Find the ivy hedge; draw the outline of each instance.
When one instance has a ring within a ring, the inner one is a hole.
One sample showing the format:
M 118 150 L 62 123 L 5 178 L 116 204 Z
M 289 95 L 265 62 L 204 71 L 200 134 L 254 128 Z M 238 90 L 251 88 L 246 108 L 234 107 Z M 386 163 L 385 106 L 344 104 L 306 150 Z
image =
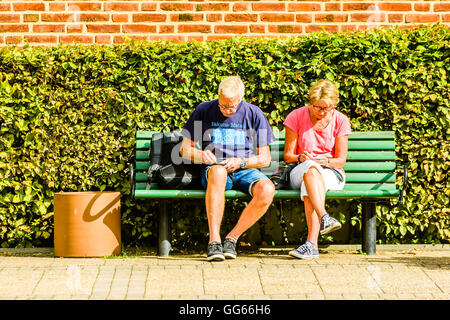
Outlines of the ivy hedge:
M 340 110 L 349 116 L 353 130 L 392 130 L 396 131 L 398 163 L 409 168 L 409 182 L 404 205 L 395 207 L 395 201 L 378 207 L 378 241 L 382 243 L 448 243 L 450 239 L 449 216 L 449 135 L 450 126 L 448 70 L 450 63 L 449 26 L 437 24 L 409 29 L 383 29 L 349 33 L 316 33 L 290 39 L 256 39 L 236 38 L 229 40 L 173 44 L 169 42 L 131 42 L 114 46 L 82 45 L 60 45 L 56 47 L 5 47 L 0 50 L 0 243 L 1 247 L 52 246 L 53 220 L 53 194 L 62 191 L 120 191 L 122 195 L 122 218 L 123 240 L 127 244 L 152 243 L 156 238 L 157 203 L 129 202 L 128 165 L 134 161 L 135 130 L 157 130 L 181 128 L 193 110 L 200 102 L 216 98 L 218 84 L 224 76 L 240 74 L 246 86 L 246 100 L 259 106 L 266 114 L 271 124 L 280 128 L 288 113 L 306 103 L 308 89 L 317 79 L 327 78 L 337 83 L 341 95 Z M 299 201 L 276 202 L 257 228 L 252 229 L 243 237 L 252 238 L 256 232 L 266 242 L 298 242 L 298 237 L 306 236 L 293 231 L 302 218 L 304 209 Z M 205 241 L 207 231 L 206 216 L 202 202 L 174 203 L 171 211 L 174 221 L 172 232 L 179 246 Z M 354 201 L 329 201 L 330 211 L 345 220 L 344 211 L 351 211 L 349 222 L 357 238 L 360 225 L 359 204 Z M 226 206 L 237 214 L 225 216 L 224 225 L 234 223 L 244 203 L 230 200 Z M 269 229 L 279 236 L 269 236 Z

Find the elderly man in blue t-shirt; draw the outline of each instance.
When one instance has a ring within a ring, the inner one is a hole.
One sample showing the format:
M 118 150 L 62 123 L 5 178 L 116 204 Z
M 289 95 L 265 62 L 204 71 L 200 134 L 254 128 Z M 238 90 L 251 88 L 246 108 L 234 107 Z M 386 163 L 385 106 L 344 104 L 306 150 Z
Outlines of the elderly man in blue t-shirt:
M 204 164 L 201 176 L 202 185 L 206 190 L 206 206 L 210 236 L 207 252 L 207 261 L 221 261 L 227 258 L 236 259 L 236 244 L 239 237 L 264 215 L 273 200 L 275 189 L 273 184 L 258 168 L 270 166 L 271 158 L 269 145 L 273 140 L 273 135 L 267 119 L 259 108 L 242 100 L 244 96 L 244 85 L 238 76 L 224 78 L 219 86 L 219 95 L 218 99 L 202 103 L 196 108 L 183 128 L 184 139 L 181 149 L 182 156 L 195 162 Z M 224 211 L 225 203 L 224 191 L 231 189 L 236 189 L 251 195 L 252 199 L 242 213 L 236 225 L 225 238 L 222 245 L 220 234 L 220 227 Z M 201 146 L 201 150 L 195 147 L 197 143 Z

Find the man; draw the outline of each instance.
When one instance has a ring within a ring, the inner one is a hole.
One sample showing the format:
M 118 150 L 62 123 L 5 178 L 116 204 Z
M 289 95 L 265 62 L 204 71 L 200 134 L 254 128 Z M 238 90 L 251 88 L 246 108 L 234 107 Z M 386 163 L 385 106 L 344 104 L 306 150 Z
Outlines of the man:
M 218 99 L 202 103 L 197 107 L 182 130 L 184 138 L 181 149 L 182 156 L 195 162 L 204 164 L 201 175 L 202 187 L 206 189 L 206 197 L 205 201 L 210 235 L 207 251 L 207 261 L 222 261 L 226 258 L 236 259 L 236 245 L 238 238 L 265 214 L 273 199 L 275 189 L 273 184 L 258 168 L 270 166 L 271 159 L 269 143 L 273 141 L 273 135 L 268 120 L 259 108 L 242 100 L 245 92 L 244 85 L 238 76 L 224 78 L 219 86 Z M 251 195 L 252 199 L 242 213 L 236 225 L 227 235 L 222 245 L 220 234 L 220 228 L 225 206 L 225 191 L 233 188 Z M 196 142 L 201 144 L 201 150 L 195 147 Z

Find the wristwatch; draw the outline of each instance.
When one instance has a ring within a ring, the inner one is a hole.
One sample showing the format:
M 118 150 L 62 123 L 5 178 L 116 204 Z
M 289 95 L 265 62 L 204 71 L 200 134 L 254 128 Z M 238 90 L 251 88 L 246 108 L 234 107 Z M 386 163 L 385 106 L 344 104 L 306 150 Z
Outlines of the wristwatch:
M 246 163 L 245 158 L 241 158 L 240 157 L 241 161 L 240 169 L 244 169 L 246 165 Z
M 301 163 L 301 154 L 299 154 L 298 157 L 298 161 L 296 162 Z

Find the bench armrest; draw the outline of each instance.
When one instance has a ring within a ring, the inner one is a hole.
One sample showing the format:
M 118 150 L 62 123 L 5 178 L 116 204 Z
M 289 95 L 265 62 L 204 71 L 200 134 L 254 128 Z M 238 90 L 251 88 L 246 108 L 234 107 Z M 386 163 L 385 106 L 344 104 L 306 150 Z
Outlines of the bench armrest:
M 131 200 L 133 201 L 135 200 L 135 196 L 136 178 L 136 174 L 135 169 L 133 164 L 130 164 L 129 170 L 129 182 L 130 188 Z
M 397 204 L 398 205 L 402 205 L 403 203 L 403 193 L 406 188 L 408 179 L 408 172 L 407 167 L 402 166 L 398 166 L 398 168 L 403 169 L 403 172 L 402 185 L 400 188 L 400 193 L 399 200 Z

